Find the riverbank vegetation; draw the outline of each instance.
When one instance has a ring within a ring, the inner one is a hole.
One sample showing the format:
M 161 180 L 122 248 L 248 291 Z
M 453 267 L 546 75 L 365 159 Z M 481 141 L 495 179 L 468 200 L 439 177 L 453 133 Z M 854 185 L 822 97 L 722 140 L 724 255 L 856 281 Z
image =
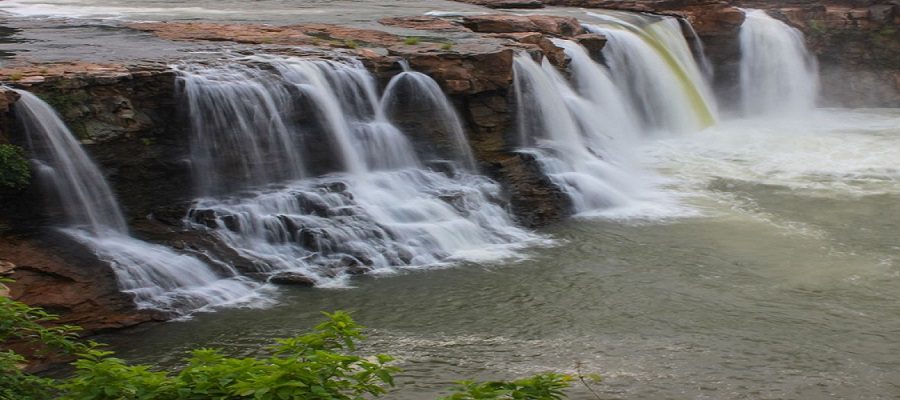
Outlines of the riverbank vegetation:
M 6 349 L 0 353 L 0 400 L 190 400 L 223 399 L 286 400 L 295 399 L 349 400 L 377 398 L 387 394 L 395 384 L 393 375 L 401 370 L 391 365 L 393 357 L 383 354 L 364 356 L 356 353 L 357 345 L 363 338 L 363 328 L 345 312 L 324 313 L 325 321 L 315 327 L 312 332 L 286 339 L 279 339 L 267 349 L 267 356 L 239 358 L 229 357 L 214 349 L 197 349 L 182 363 L 186 366 L 177 371 L 160 371 L 150 365 L 130 365 L 99 344 L 78 339 L 78 327 L 65 325 L 45 327 L 57 317 L 40 309 L 0 296 L 0 343 L 28 344 L 26 353 L 39 352 L 58 352 L 75 358 L 72 374 L 68 378 L 55 379 L 38 376 L 23 371 L 28 359 L 17 351 Z M 576 377 L 554 373 L 544 373 L 520 380 L 483 382 L 461 382 L 445 400 L 520 399 L 528 400 L 561 399 Z

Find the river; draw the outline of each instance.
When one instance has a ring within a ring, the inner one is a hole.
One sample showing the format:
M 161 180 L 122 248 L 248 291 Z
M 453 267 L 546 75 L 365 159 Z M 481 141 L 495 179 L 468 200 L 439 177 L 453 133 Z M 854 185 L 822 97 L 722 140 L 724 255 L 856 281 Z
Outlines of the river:
M 528 250 L 529 260 L 508 264 L 472 264 L 444 269 L 355 279 L 351 289 L 324 290 L 285 288 L 277 293 L 278 304 L 267 309 L 234 309 L 196 315 L 188 321 L 166 323 L 106 338 L 129 360 L 173 365 L 193 347 L 221 347 L 238 354 L 252 354 L 271 339 L 299 334 L 321 320 L 319 310 L 351 310 L 358 321 L 370 328 L 364 351 L 396 355 L 403 370 L 392 399 L 429 399 L 453 382 L 467 378 L 510 378 L 544 371 L 597 372 L 606 380 L 595 388 L 609 398 L 888 398 L 898 394 L 900 355 L 900 245 L 895 234 L 900 226 L 900 110 L 822 110 L 801 120 L 731 120 L 702 132 L 652 140 L 641 149 L 643 164 L 666 179 L 662 190 L 678 200 L 655 217 L 621 219 L 614 216 L 570 220 L 539 231 L 557 240 L 558 246 Z M 590 398 L 584 389 L 575 389 L 572 398 Z

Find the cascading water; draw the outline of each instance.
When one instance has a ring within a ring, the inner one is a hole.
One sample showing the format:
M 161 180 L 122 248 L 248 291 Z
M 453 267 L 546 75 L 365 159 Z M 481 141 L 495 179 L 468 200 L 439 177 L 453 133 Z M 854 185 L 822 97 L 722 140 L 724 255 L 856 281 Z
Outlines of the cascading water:
M 587 13 L 599 22 L 583 25 L 590 31 L 603 34 L 609 39 L 602 53 L 615 81 L 622 86 L 635 109 L 641 112 L 646 127 L 656 130 L 680 132 L 695 131 L 713 125 L 716 121 L 717 107 L 709 85 L 695 60 L 682 32 L 678 20 L 670 17 L 630 16 L 635 22 L 629 22 L 624 19 L 609 15 Z
M 283 150 L 301 148 L 297 136 L 293 134 L 296 129 L 282 116 L 292 114 L 294 94 L 284 87 L 267 85 L 265 80 L 258 79 L 263 72 L 257 69 L 241 68 L 220 68 L 215 75 L 204 74 L 205 68 L 197 66 L 177 66 L 184 69 L 181 74 L 192 79 L 179 79 L 180 90 L 186 91 L 187 110 L 193 134 L 192 157 L 195 178 L 200 193 L 206 194 L 226 191 L 242 187 L 248 184 L 285 179 L 298 179 L 304 176 L 303 165 L 296 152 Z M 205 107 L 196 99 L 205 99 L 217 103 L 218 107 Z
M 569 41 L 558 41 L 557 45 L 562 46 L 571 60 L 571 68 L 578 92 L 545 60 L 540 66 L 524 53 L 517 56 L 514 61 L 515 84 L 523 151 L 535 157 L 542 169 L 571 199 L 576 212 L 582 215 L 599 215 L 631 218 L 647 216 L 658 208 L 655 204 L 666 203 L 664 199 L 654 198 L 653 178 L 636 167 L 628 157 L 638 135 L 638 123 L 622 93 L 612 82 L 603 67 L 593 61 L 582 47 Z
M 392 100 L 379 99 L 372 76 L 362 67 L 354 64 L 275 57 L 255 57 L 252 61 L 266 65 L 265 72 L 253 71 L 254 79 L 244 85 L 264 87 L 280 92 L 285 88 L 296 93 L 305 105 L 294 118 L 307 119 L 329 138 L 321 148 L 305 149 L 308 154 L 335 154 L 342 160 L 336 169 L 345 171 L 311 179 L 255 182 L 256 189 L 232 197 L 218 196 L 198 199 L 189 217 L 191 225 L 198 229 L 208 229 L 262 272 L 298 272 L 320 286 L 341 285 L 347 275 L 364 271 L 387 272 L 400 268 L 421 267 L 468 260 L 487 260 L 514 255 L 514 250 L 536 242 L 539 237 L 517 227 L 504 209 L 495 203 L 500 191 L 498 184 L 467 170 L 451 167 L 443 173 L 424 168 L 408 139 L 388 118 L 384 109 Z M 217 69 L 193 70 L 181 67 L 179 78 L 185 86 L 202 85 L 219 80 Z M 203 112 L 220 113 L 215 109 L 229 106 L 199 89 L 184 91 L 191 103 L 210 110 Z M 401 74 L 388 85 L 396 88 L 400 81 L 431 79 L 422 75 Z M 291 134 L 312 146 L 317 136 L 298 129 Z M 258 137 L 264 134 L 265 123 L 242 133 Z M 408 90 L 431 90 L 434 82 L 409 85 Z M 423 94 L 437 104 L 449 106 L 444 99 L 435 99 L 436 93 Z M 194 140 L 196 146 L 213 146 L 217 141 Z M 226 75 L 231 68 L 255 68 L 234 66 L 222 71 Z M 209 150 L 197 149 L 199 154 Z
M 804 37 L 800 31 L 770 16 L 761 10 L 745 10 L 746 19 L 741 28 L 740 35 L 740 43 L 742 55 L 740 67 L 740 85 L 743 110 L 746 115 L 773 114 L 795 114 L 814 109 L 819 88 L 817 65 L 815 58 L 806 49 Z
M 128 229 L 117 202 L 103 176 L 64 124 L 48 104 L 28 92 L 15 90 L 21 97 L 15 105 L 16 118 L 23 123 L 32 152 L 38 156 L 35 161 L 40 178 L 49 185 L 62 206 L 69 226 L 62 231 L 92 249 L 98 257 L 111 265 L 117 277 L 120 289 L 132 294 L 139 308 L 151 308 L 180 313 L 198 309 L 248 300 L 253 296 L 256 285 L 239 278 L 232 278 L 236 273 L 226 265 L 218 265 L 218 272 L 193 256 L 176 253 L 164 247 L 140 241 L 129 236 Z
M 476 171 L 477 166 L 469 144 L 464 133 L 462 125 L 455 111 L 442 91 L 435 81 L 426 75 L 415 71 L 405 70 L 400 74 L 396 76 L 385 89 L 380 107 L 390 116 L 394 109 L 401 107 L 400 102 L 413 103 L 435 113 L 436 120 L 441 127 L 441 131 L 446 133 L 452 143 L 453 159 L 472 172 Z

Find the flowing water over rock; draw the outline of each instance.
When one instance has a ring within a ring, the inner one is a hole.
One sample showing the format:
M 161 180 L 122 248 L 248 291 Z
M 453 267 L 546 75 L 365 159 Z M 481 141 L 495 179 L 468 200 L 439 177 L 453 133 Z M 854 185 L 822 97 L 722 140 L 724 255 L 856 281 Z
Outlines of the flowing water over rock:
M 647 128 L 667 132 L 691 132 L 713 125 L 717 118 L 717 106 L 708 83 L 697 64 L 681 30 L 678 20 L 670 17 L 630 16 L 628 21 L 623 17 L 601 14 L 587 13 L 598 22 L 584 24 L 588 30 L 606 35 L 608 42 L 602 52 L 614 80 L 628 95 L 633 105 L 641 114 Z
M 522 53 L 515 60 L 515 84 L 518 108 L 520 139 L 524 151 L 537 159 L 542 169 L 572 200 L 576 213 L 582 216 L 600 216 L 620 218 L 656 218 L 679 215 L 674 198 L 661 193 L 657 187 L 663 181 L 659 177 L 640 168 L 634 158 L 636 149 L 643 142 L 641 114 L 634 111 L 626 89 L 618 87 L 614 82 L 608 69 L 592 60 L 584 48 L 573 42 L 557 39 L 556 44 L 564 48 L 571 61 L 569 68 L 574 82 L 570 85 L 556 69 L 545 60 L 539 65 Z
M 776 114 L 791 115 L 811 110 L 815 107 L 819 88 L 817 66 L 816 60 L 806 48 L 803 34 L 798 30 L 770 16 L 763 10 L 745 10 L 746 19 L 741 28 L 740 41 L 742 55 L 740 69 L 741 94 L 743 110 L 746 115 Z
M 254 297 L 254 290 L 258 285 L 239 278 L 233 278 L 237 272 L 225 264 L 217 265 L 218 270 L 212 268 L 194 256 L 176 253 L 163 246 L 147 243 L 130 237 L 123 217 L 113 193 L 102 175 L 72 134 L 48 104 L 28 92 L 17 90 L 21 98 L 15 107 L 18 120 L 23 122 L 32 152 L 37 155 L 35 162 L 41 179 L 61 204 L 68 224 L 62 231 L 88 247 L 101 259 L 109 263 L 115 272 L 121 289 L 134 295 L 135 301 L 140 308 L 151 308 L 181 313 L 204 307 L 212 307 L 247 301 Z
M 208 88 L 225 79 L 234 94 L 262 90 L 256 97 L 273 98 L 282 110 L 279 127 L 295 126 L 284 133 L 295 142 L 285 147 L 280 135 L 274 138 L 280 151 L 302 160 L 301 152 L 333 154 L 340 160 L 334 173 L 315 179 L 277 181 L 268 177 L 248 182 L 248 189 L 234 196 L 205 197 L 197 201 L 189 218 L 196 229 L 209 229 L 253 265 L 247 268 L 255 272 L 293 274 L 306 283 L 324 286 L 343 285 L 348 275 L 366 272 L 391 272 L 399 268 L 415 268 L 467 261 L 488 261 L 517 255 L 514 250 L 540 242 L 541 238 L 518 227 L 500 204 L 500 187 L 495 183 L 474 173 L 475 166 L 455 113 L 434 82 L 422 74 L 406 71 L 393 78 L 380 100 L 370 73 L 356 64 L 275 57 L 256 57 L 251 60 L 271 67 L 266 73 L 251 65 L 201 69 L 183 68 L 179 71 L 189 103 L 200 108 L 193 116 L 226 115 L 240 130 L 220 132 L 207 131 L 202 119 L 195 122 L 195 154 L 221 153 L 220 140 L 264 145 L 272 141 L 269 118 L 252 119 L 257 113 L 252 107 L 232 105 L 248 98 L 210 96 Z M 458 168 L 452 160 L 426 160 L 441 171 L 425 168 L 406 136 L 388 118 L 401 89 L 436 106 L 436 116 L 448 124 L 453 155 L 468 168 Z M 288 121 L 292 116 L 309 120 L 328 137 L 322 148 L 310 148 L 318 139 Z M 261 152 L 240 152 L 240 167 L 266 164 L 272 157 Z M 282 100 L 282 94 L 290 92 L 306 106 L 291 110 L 292 101 Z M 234 68 L 248 70 L 242 74 L 249 79 L 230 79 Z M 208 139 L 207 132 L 220 136 Z
M 647 135 L 645 130 L 671 131 L 696 130 L 712 122 L 712 114 L 705 98 L 695 97 L 708 90 L 675 19 L 639 20 L 646 25 L 642 27 L 610 15 L 591 14 L 608 25 L 585 25 L 589 30 L 606 35 L 610 41 L 602 52 L 608 67 L 595 63 L 584 48 L 570 41 L 556 40 L 555 44 L 565 49 L 573 81 L 572 85 L 545 59 L 540 66 L 523 53 L 515 59 L 515 85 L 518 108 L 520 144 L 537 159 L 542 169 L 571 199 L 577 214 L 625 218 L 659 217 L 672 213 L 671 200 L 654 188 L 661 180 L 636 166 L 632 156 L 636 148 Z M 689 79 L 685 71 L 695 72 Z

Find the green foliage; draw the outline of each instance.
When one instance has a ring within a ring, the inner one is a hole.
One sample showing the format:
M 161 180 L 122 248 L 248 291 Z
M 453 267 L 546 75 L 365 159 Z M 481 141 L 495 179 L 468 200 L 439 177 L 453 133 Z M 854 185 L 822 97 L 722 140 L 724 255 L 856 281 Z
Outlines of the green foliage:
M 386 393 L 386 387 L 394 385 L 392 375 L 398 369 L 387 365 L 393 359 L 385 355 L 378 355 L 370 359 L 350 354 L 356 347 L 356 341 L 362 338 L 361 327 L 346 313 L 325 314 L 329 320 L 315 327 L 314 332 L 292 338 L 278 340 L 276 345 L 269 348 L 271 356 L 260 358 L 230 358 L 213 349 L 200 349 L 193 352 L 184 369 L 176 373 L 155 372 L 145 365 L 128 366 L 124 361 L 110 357 L 111 353 L 94 350 L 87 352 L 75 363 L 76 371 L 75 376 L 61 385 L 64 400 L 103 400 L 126 399 L 169 400 L 242 399 L 270 400 L 305 399 L 355 400 Z
M 415 45 L 419 43 L 420 42 L 420 38 L 418 37 L 406 37 L 404 41 L 404 44 L 409 45 Z
M 0 343 L 12 341 L 40 346 L 39 351 L 61 351 L 67 353 L 85 352 L 93 345 L 79 342 L 76 335 L 80 328 L 64 325 L 48 328 L 42 325 L 56 320 L 56 317 L 40 309 L 0 296 Z M 27 361 L 25 357 L 11 350 L 0 351 L 0 399 L 33 400 L 47 400 L 55 389 L 55 381 L 39 377 L 23 372 L 21 368 Z M 0 285 L 10 282 L 0 277 Z
M 349 40 L 344 40 L 343 44 L 345 48 L 355 49 L 359 47 L 359 45 L 356 41 L 348 39 Z
M 28 185 L 31 177 L 28 161 L 26 160 L 24 150 L 20 147 L 14 145 L 4 144 L 0 144 L 0 188 L 11 189 L 22 189 Z
M 279 339 L 268 350 L 268 356 L 240 358 L 227 357 L 215 349 L 194 350 L 180 371 L 155 371 L 148 365 L 130 365 L 94 344 L 76 341 L 77 328 L 69 326 L 46 328 L 42 324 L 54 321 L 55 317 L 43 311 L 0 296 L 0 342 L 10 339 L 31 340 L 65 352 L 78 354 L 73 377 L 58 381 L 26 374 L 18 367 L 27 360 L 12 351 L 0 352 L 0 399 L 31 400 L 201 400 L 214 399 L 229 400 L 242 399 L 265 400 L 360 400 L 380 397 L 394 384 L 393 375 L 400 369 L 388 365 L 394 358 L 381 354 L 371 357 L 355 356 L 357 342 L 362 339 L 362 328 L 346 312 L 322 313 L 328 318 L 310 333 L 286 339 Z M 547 373 L 528 378 L 509 382 L 502 381 L 479 383 L 464 381 L 454 394 L 444 400 L 499 400 L 503 399 L 552 400 L 564 398 L 563 390 L 569 387 L 572 376 Z
M 17 72 L 10 74 L 8 77 L 9 80 L 14 82 L 17 81 L 21 80 L 24 77 L 22 73 L 18 72 Z
M 555 400 L 565 398 L 564 390 L 568 388 L 573 378 L 567 375 L 552 373 L 543 373 L 529 378 L 512 381 L 495 381 L 479 383 L 470 381 L 462 382 L 456 393 L 441 400 L 503 400 L 507 399 L 526 400 Z
M 453 43 L 451 42 L 447 42 L 443 44 L 442 43 L 441 48 L 443 50 L 451 50 L 453 47 Z

